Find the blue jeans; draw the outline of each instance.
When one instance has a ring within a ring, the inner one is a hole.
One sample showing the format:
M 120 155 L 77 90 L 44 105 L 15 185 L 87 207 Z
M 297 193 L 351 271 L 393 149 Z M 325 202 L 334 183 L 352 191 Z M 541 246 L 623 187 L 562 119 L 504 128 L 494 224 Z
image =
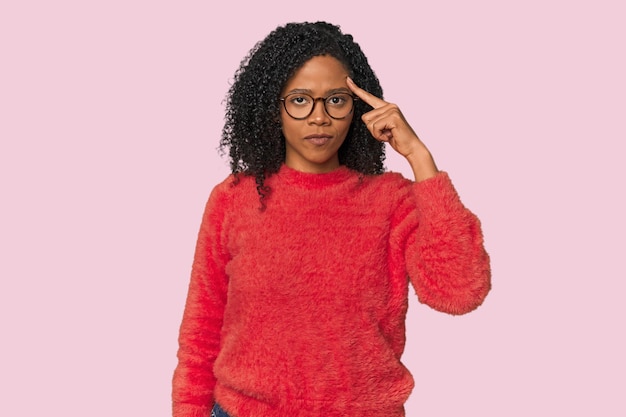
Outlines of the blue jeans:
M 211 412 L 211 417 L 233 417 L 228 414 L 216 403 L 215 403 L 213 408 Z

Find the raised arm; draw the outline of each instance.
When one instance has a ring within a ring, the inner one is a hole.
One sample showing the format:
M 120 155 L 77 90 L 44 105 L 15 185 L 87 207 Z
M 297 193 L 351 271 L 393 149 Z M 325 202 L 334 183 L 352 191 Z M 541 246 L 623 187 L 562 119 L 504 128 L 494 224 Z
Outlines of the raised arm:
M 409 124 L 397 105 L 385 101 L 360 88 L 348 77 L 347 84 L 354 93 L 373 108 L 361 117 L 374 138 L 389 143 L 392 148 L 406 158 L 412 168 L 416 181 L 395 212 L 392 242 L 400 242 L 396 250 L 404 251 L 405 267 L 421 302 L 441 311 L 453 314 L 462 314 L 471 311 L 481 304 L 491 288 L 490 260 L 484 248 L 482 232 L 478 218 L 463 205 L 447 174 L 438 170 L 429 151 Z

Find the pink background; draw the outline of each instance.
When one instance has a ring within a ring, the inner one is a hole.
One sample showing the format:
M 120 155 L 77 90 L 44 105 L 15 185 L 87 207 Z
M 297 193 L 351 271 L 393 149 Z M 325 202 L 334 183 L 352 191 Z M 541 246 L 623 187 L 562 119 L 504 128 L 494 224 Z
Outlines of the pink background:
M 248 50 L 276 26 L 285 22 L 323 19 L 338 23 L 360 43 L 383 84 L 387 100 L 396 102 L 432 151 L 440 168 L 449 172 L 466 205 L 480 216 L 492 261 L 494 289 L 483 307 L 468 316 L 449 317 L 412 302 L 408 322 L 408 342 L 404 358 L 417 383 L 407 407 L 407 416 L 625 416 L 624 268 L 625 224 L 623 217 L 626 86 L 624 5 L 619 1 L 418 1 L 414 2 L 266 1 L 180 1 L 21 1 L 0 4 L 0 196 L 0 325 L 0 416 L 168 416 L 170 412 L 170 379 L 176 360 L 177 336 L 200 216 L 209 191 L 228 173 L 227 162 L 215 152 L 223 120 L 223 99 L 234 71 Z M 410 175 L 407 163 L 390 154 L 388 168 Z

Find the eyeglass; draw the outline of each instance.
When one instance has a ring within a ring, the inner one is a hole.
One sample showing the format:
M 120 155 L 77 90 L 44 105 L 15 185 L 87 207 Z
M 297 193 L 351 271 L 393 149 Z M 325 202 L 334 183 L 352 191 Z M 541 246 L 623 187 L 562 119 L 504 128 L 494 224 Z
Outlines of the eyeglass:
M 283 103 L 285 110 L 289 116 L 297 120 L 303 120 L 310 116 L 314 110 L 316 101 L 322 101 L 326 112 L 332 119 L 343 119 L 349 115 L 352 111 L 354 106 L 354 101 L 359 98 L 347 93 L 339 93 L 333 94 L 327 97 L 320 97 L 316 98 L 304 93 L 291 93 L 284 97 L 279 99 Z

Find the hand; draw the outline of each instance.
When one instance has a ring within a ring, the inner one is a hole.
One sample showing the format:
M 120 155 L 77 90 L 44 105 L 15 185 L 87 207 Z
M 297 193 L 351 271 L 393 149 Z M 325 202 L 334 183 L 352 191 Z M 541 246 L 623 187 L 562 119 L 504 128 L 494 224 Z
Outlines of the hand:
M 392 148 L 408 160 L 418 181 L 434 176 L 438 171 L 429 151 L 408 123 L 397 105 L 385 101 L 358 87 L 349 76 L 346 83 L 353 93 L 374 109 L 362 115 L 363 121 L 374 138 L 380 141 L 389 143 Z

